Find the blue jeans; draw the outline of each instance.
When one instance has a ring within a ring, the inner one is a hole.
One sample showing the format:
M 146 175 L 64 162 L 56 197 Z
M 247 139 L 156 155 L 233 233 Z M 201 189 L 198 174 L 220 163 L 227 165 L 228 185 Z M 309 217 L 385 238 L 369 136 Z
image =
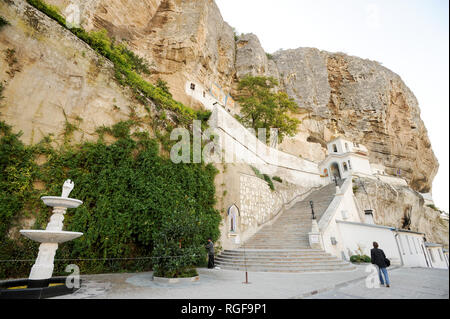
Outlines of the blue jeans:
M 384 285 L 384 282 L 382 274 L 384 275 L 384 278 L 387 285 L 391 284 L 390 283 L 388 273 L 386 268 L 382 268 L 378 267 L 379 280 L 380 280 L 381 285 Z

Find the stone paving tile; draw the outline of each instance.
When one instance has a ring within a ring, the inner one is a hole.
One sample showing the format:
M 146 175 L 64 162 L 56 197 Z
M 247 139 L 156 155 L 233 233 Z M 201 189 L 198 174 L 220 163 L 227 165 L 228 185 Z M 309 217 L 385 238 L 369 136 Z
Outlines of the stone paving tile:
M 337 288 L 326 292 L 308 297 L 308 299 L 354 298 L 387 299 L 448 299 L 449 295 L 449 270 L 416 268 L 399 268 L 389 272 L 391 283 L 391 288 L 383 287 L 370 289 L 365 286 L 365 280 L 353 283 L 341 288 Z
M 189 282 L 174 284 L 153 282 L 151 272 L 135 274 L 110 274 L 81 276 L 85 286 L 93 281 L 98 284 L 90 286 L 97 291 L 91 291 L 82 285 L 81 292 L 63 298 L 90 298 L 95 299 L 126 298 L 177 299 L 272 299 L 290 299 L 317 289 L 324 289 L 353 280 L 360 278 L 365 275 L 364 269 L 357 266 L 357 270 L 345 272 L 303 273 L 281 273 L 259 272 L 248 272 L 249 284 L 244 284 L 246 274 L 242 271 L 198 269 L 200 280 L 196 282 Z M 99 293 L 99 283 L 109 283 L 110 285 L 103 293 Z
M 245 272 L 217 269 L 211 270 L 202 268 L 198 269 L 200 280 L 196 282 L 187 282 L 175 284 L 152 282 L 152 273 L 87 275 L 82 277 L 83 281 L 81 289 L 73 295 L 57 297 L 67 299 L 131 299 L 277 299 L 305 298 L 318 299 L 449 299 L 449 270 L 410 268 L 399 268 L 389 271 L 392 284 L 391 288 L 381 287 L 377 289 L 368 289 L 365 285 L 365 266 L 357 266 L 357 270 L 348 272 L 308 273 L 286 273 L 252 272 L 248 273 L 250 284 L 244 284 L 245 278 Z M 311 296 L 314 291 L 318 292 Z

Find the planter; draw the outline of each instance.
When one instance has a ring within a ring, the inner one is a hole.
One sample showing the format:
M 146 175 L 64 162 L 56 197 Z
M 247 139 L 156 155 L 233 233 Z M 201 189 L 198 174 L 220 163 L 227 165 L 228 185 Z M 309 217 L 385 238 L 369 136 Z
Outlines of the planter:
M 200 277 L 200 276 L 189 277 L 185 278 L 171 278 L 159 277 L 153 276 L 152 279 L 154 282 L 165 283 L 174 284 L 183 283 L 187 283 L 199 281 Z

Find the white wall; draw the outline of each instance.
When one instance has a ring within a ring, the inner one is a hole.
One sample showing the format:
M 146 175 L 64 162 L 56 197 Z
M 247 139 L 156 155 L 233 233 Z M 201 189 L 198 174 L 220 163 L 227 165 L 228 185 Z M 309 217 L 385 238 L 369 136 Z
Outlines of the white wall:
M 327 157 L 327 159 L 319 164 L 319 168 L 322 174 L 325 168 L 328 170 L 329 178 L 331 181 L 333 177 L 331 173 L 331 165 L 336 162 L 339 166 L 341 178 L 346 178 L 354 174 L 360 173 L 370 175 L 372 174 L 372 170 L 368 158 L 357 155 L 353 153 L 345 153 L 347 154 L 334 155 L 332 154 Z M 343 166 L 344 161 L 347 165 L 348 170 L 346 172 Z M 348 163 L 350 160 L 350 166 Z
M 446 259 L 442 250 L 442 247 L 427 247 L 427 250 L 429 254 L 431 260 L 432 266 L 432 268 L 447 269 L 448 269 L 448 265 L 447 264 Z
M 214 103 L 220 103 L 222 106 L 224 103 L 224 101 L 219 101 L 212 96 L 208 90 L 198 83 L 190 81 L 187 81 L 185 85 L 185 93 L 198 101 L 208 110 L 213 110 L 214 108 Z M 191 83 L 195 84 L 195 88 L 193 91 L 191 88 Z
M 318 222 L 319 229 L 322 235 L 323 248 L 327 252 L 339 258 L 345 257 L 347 260 L 350 257 L 345 248 L 345 237 L 336 223 L 340 220 L 343 220 L 357 222 L 361 222 L 356 205 L 353 198 L 352 179 L 348 178 L 341 187 L 340 191 L 333 200 Z M 337 242 L 334 246 L 331 240 L 333 236 Z
M 283 178 L 292 183 L 302 185 L 306 187 L 314 187 L 327 184 L 329 183 L 328 179 L 321 177 L 317 163 L 303 159 L 268 146 L 257 139 L 255 135 L 247 129 L 230 114 L 220 106 L 215 106 L 209 121 L 210 126 L 219 137 L 220 148 L 222 149 L 222 160 L 227 163 L 246 163 L 255 166 L 262 172 L 271 175 L 278 175 Z
M 383 250 L 387 258 L 390 259 L 392 265 L 400 265 L 401 261 L 393 231 L 389 227 L 364 224 L 352 224 L 341 221 L 337 223 L 343 238 L 345 251 L 346 249 L 347 254 L 359 254 L 358 249 L 361 248 L 364 254 L 370 257 L 370 251 L 373 247 L 373 242 L 375 241 L 379 244 L 379 248 Z
M 424 247 L 423 235 L 404 232 L 396 232 L 400 251 L 405 267 L 428 267 L 427 262 L 430 262 L 426 258 L 424 254 Z

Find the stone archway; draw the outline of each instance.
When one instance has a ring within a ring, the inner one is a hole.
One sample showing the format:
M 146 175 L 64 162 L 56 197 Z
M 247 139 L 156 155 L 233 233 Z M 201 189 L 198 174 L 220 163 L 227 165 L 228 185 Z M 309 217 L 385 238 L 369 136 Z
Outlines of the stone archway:
M 341 173 L 339 168 L 339 164 L 335 162 L 333 162 L 330 166 L 330 178 L 333 179 L 336 177 L 337 179 L 341 179 Z
M 228 208 L 227 214 L 229 219 L 229 229 L 227 229 L 231 232 L 237 232 L 238 225 L 238 221 L 237 220 L 240 215 L 240 213 L 238 207 L 234 204 Z

